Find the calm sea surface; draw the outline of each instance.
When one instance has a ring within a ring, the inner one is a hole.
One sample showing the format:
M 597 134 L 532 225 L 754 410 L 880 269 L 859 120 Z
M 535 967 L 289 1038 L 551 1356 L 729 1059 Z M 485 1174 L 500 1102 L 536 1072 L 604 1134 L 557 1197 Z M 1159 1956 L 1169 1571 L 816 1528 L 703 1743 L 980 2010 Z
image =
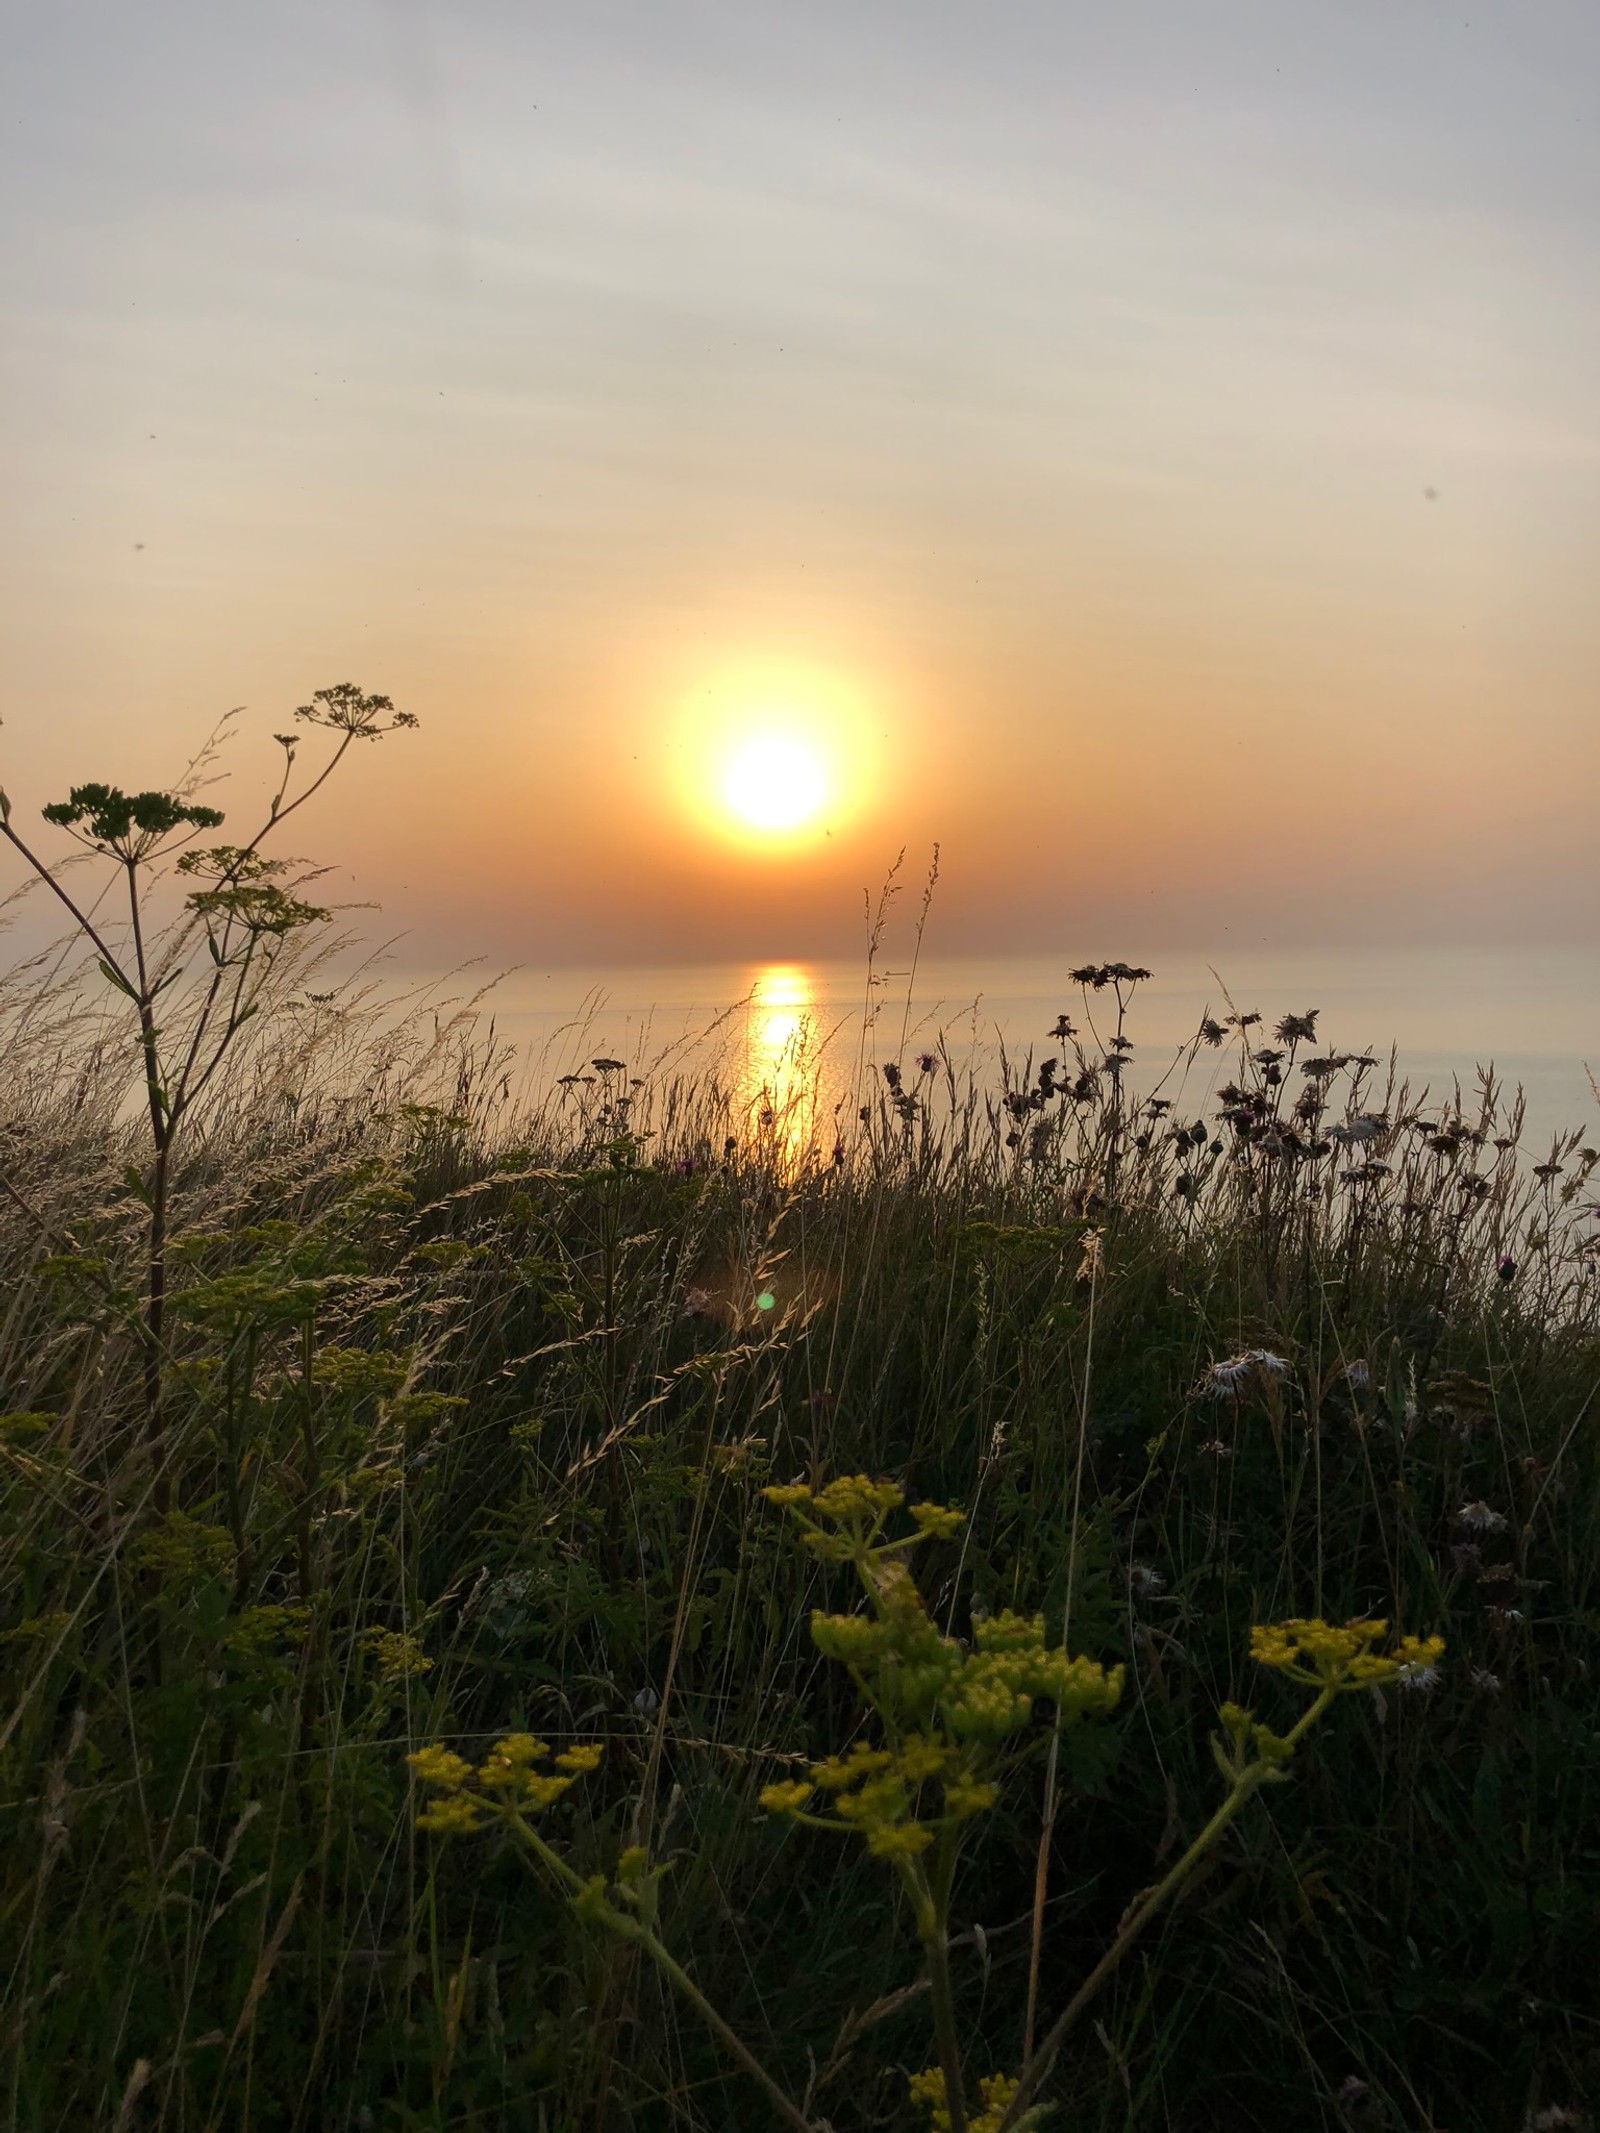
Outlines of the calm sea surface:
M 1115 1002 L 1107 992 L 1085 998 L 1067 976 L 1074 958 L 923 959 L 912 983 L 904 955 L 880 958 L 869 989 L 865 963 L 779 961 L 716 966 L 512 971 L 497 983 L 485 1002 L 501 1036 L 515 1043 L 529 1088 L 549 1087 L 563 1074 L 585 1073 L 595 1057 L 621 1060 L 636 1074 L 713 1071 L 757 1105 L 766 1089 L 793 1101 L 798 1078 L 814 1085 L 818 1131 L 826 1131 L 828 1112 L 855 1107 L 860 1072 L 943 1045 L 956 1066 L 998 1080 L 1001 1059 L 1060 1055 L 1049 1033 L 1064 1011 L 1093 1057 L 1115 1029 Z M 1600 1132 L 1600 1115 L 1585 1065 L 1600 1071 L 1600 954 L 1584 950 L 1498 950 L 1236 953 L 1212 967 L 1194 953 L 1144 954 L 1154 977 L 1138 989 L 1128 1021 L 1138 1088 L 1148 1093 L 1160 1078 L 1184 1108 L 1202 1109 L 1214 1084 L 1231 1073 L 1228 1052 L 1203 1051 L 1174 1087 L 1174 1062 L 1206 1012 L 1259 1011 L 1266 1029 L 1285 1013 L 1319 1009 L 1318 1049 L 1398 1054 L 1400 1074 L 1444 1100 L 1458 1082 L 1469 1096 L 1484 1068 L 1526 1092 L 1529 1146 L 1571 1127 Z M 449 994 L 471 988 L 471 972 L 442 988 Z

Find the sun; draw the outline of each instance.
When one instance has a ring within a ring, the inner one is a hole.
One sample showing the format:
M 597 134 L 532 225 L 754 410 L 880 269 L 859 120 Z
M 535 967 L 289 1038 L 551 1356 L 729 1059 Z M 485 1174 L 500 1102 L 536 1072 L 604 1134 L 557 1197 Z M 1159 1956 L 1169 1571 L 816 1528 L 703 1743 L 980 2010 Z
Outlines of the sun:
M 815 821 L 829 798 L 829 780 L 819 751 L 805 739 L 786 733 L 770 732 L 750 735 L 736 742 L 725 764 L 720 785 L 721 798 L 729 813 L 745 828 L 778 835 L 804 830 Z

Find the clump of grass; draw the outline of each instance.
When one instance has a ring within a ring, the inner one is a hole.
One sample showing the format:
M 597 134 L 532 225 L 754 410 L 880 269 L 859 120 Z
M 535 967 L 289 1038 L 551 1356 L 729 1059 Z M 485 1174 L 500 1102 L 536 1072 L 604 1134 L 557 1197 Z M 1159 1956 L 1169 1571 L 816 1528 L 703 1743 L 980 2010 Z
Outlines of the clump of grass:
M 1047 1057 L 964 1079 L 942 1047 L 875 1073 L 837 1150 L 754 1119 L 731 1084 L 612 1063 L 519 1107 L 503 1055 L 478 1024 L 327 989 L 310 925 L 262 941 L 255 1002 L 167 1149 L 160 1328 L 149 1323 L 152 1133 L 143 1009 L 94 969 L 19 968 L 0 991 L 3 1027 L 0 1395 L 5 2116 L 19 2127 L 724 2126 L 749 2113 L 749 2079 L 640 1949 L 526 1874 L 504 1828 L 452 1846 L 413 1833 L 405 1756 L 434 1747 L 479 1772 L 508 1739 L 600 1754 L 560 1806 L 562 1861 L 614 1892 L 645 1856 L 653 1934 L 811 2123 L 913 2125 L 907 2076 L 927 2071 L 929 1986 L 913 1903 L 886 1902 L 884 1862 L 762 1812 L 863 1732 L 871 1697 L 805 1630 L 848 1568 L 785 1545 L 761 1491 L 865 1473 L 968 1515 L 921 1546 L 918 1587 L 936 1637 L 977 1650 L 994 1621 L 1042 1614 L 1123 1688 L 1116 1710 L 1018 1766 L 964 1832 L 947 1887 L 948 2028 L 966 2068 L 1017 2068 L 1088 1981 L 1139 1894 L 1183 1859 L 1216 1810 L 1215 1711 L 1246 1702 L 1251 1629 L 1281 1620 L 1393 1620 L 1449 1639 L 1451 1666 L 1365 1689 L 1262 1814 L 1230 1820 L 1188 1888 L 1127 1950 L 1035 2097 L 1083 2127 L 1376 2126 L 1510 2129 L 1581 2111 L 1600 2083 L 1590 1932 L 1600 1885 L 1593 1691 L 1600 1359 L 1591 1146 L 1575 1134 L 1528 1164 L 1516 1100 L 1487 1081 L 1469 1098 L 1424 1102 L 1389 1063 L 1339 1053 L 1310 1011 L 1206 1023 L 1190 1051 L 1235 1050 L 1215 1102 L 1136 1087 L 1137 967 L 1089 965 Z

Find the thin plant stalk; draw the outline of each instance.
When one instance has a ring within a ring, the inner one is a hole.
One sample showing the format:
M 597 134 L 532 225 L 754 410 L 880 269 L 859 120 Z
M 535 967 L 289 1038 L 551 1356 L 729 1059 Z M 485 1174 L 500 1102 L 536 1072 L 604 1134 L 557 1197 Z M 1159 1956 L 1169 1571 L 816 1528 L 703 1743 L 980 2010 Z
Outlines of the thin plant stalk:
M 1151 1921 L 1173 1900 L 1209 1851 L 1277 1766 L 1258 1760 L 1237 1774 L 1220 1806 L 1166 1875 L 1127 1909 L 1116 1936 L 1043 2038 L 1036 2053 L 1026 2055 L 1019 2085 L 996 2131 L 1010 2133 L 1047 2077 L 1066 2038 Z M 1325 1686 L 1283 1739 L 1291 1751 L 1335 1699 L 1336 1689 Z
M 1042 1821 L 1036 1862 L 1023 2041 L 1024 2064 L 1031 2056 L 1037 2010 L 1044 1920 L 1051 1847 L 1059 1799 L 1058 1778 L 1062 1727 L 1059 1711 L 1053 1722 L 1047 1758 Z M 1090 1287 L 1071 1502 L 1066 1591 L 1063 1616 L 1062 1651 L 1067 1652 L 1075 1588 L 1083 1471 L 1088 1424 L 1100 1252 L 1097 1247 L 1088 1255 Z

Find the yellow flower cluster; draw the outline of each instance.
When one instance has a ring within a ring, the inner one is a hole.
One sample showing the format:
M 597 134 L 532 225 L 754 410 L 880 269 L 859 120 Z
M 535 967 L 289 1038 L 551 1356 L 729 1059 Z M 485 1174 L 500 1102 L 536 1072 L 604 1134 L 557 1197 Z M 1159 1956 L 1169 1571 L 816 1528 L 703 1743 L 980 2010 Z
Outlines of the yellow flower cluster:
M 1386 1620 L 1364 1620 L 1336 1626 L 1319 1619 L 1297 1619 L 1256 1627 L 1251 1631 L 1250 1652 L 1254 1660 L 1312 1689 L 1354 1690 L 1422 1675 L 1435 1667 L 1446 1647 L 1442 1637 L 1402 1637 L 1389 1653 L 1375 1650 L 1389 1632 Z
M 391 1685 L 432 1670 L 435 1662 L 423 1652 L 417 1639 L 409 1633 L 373 1628 L 363 1633 L 359 1640 L 360 1646 L 374 1658 L 380 1680 Z
M 885 1548 L 873 1547 L 889 1514 L 905 1505 L 904 1491 L 895 1484 L 859 1475 L 838 1478 L 817 1492 L 803 1485 L 768 1486 L 762 1493 L 776 1506 L 791 1511 L 803 1528 L 806 1546 L 825 1559 L 864 1562 L 871 1556 L 902 1552 L 921 1540 L 949 1538 L 964 1522 L 960 1511 L 932 1503 L 913 1504 L 908 1511 L 916 1531 Z
M 1109 1713 L 1119 1700 L 1124 1676 L 1121 1666 L 1108 1671 L 1097 1663 L 1046 1647 L 1043 1616 L 1020 1617 L 1007 1611 L 975 1626 L 975 1653 L 963 1661 L 940 1708 L 946 1721 L 957 1737 L 997 1742 L 1027 1723 L 1035 1698 L 1050 1701 L 1067 1723 L 1086 1715 Z
M 476 1768 L 459 1755 L 436 1744 L 414 1752 L 407 1759 L 419 1782 L 440 1794 L 418 1818 L 418 1827 L 441 1834 L 476 1829 L 487 1816 L 542 1812 L 562 1796 L 576 1777 L 595 1770 L 603 1756 L 599 1746 L 577 1746 L 552 1756 L 548 1745 L 527 1733 L 504 1736 Z
M 876 1566 L 877 1615 L 812 1615 L 812 1636 L 818 1651 L 869 1677 L 873 1700 L 882 1711 L 922 1724 L 937 1717 L 958 1739 L 998 1744 L 1028 1723 L 1035 1699 L 1051 1701 L 1065 1721 L 1113 1709 L 1120 1695 L 1123 1673 L 1046 1647 L 1043 1619 L 1004 1613 L 976 1626 L 973 1653 L 937 1630 L 902 1563 Z
M 141 1566 L 181 1585 L 196 1585 L 233 1575 L 235 1564 L 234 1544 L 226 1529 L 201 1522 L 180 1509 L 172 1509 L 141 1537 L 134 1548 L 134 1559 Z
M 997 1788 L 974 1772 L 969 1752 L 926 1734 L 911 1734 L 893 1749 L 876 1749 L 859 1742 L 846 1753 L 812 1765 L 808 1781 L 784 1781 L 765 1788 L 760 1797 L 763 1808 L 818 1823 L 825 1820 L 802 1812 L 817 1791 L 830 1797 L 837 1824 L 862 1833 L 872 1854 L 885 1857 L 917 1854 L 929 1848 L 937 1830 L 989 1809 L 997 1798 Z M 935 1781 L 940 1786 L 941 1804 L 931 1818 L 917 1814 L 923 1786 Z
M 983 2108 L 976 2114 L 968 2113 L 967 2122 L 971 2133 L 996 2133 L 1020 2084 L 1018 2080 L 1004 2075 L 993 2075 L 980 2080 L 979 2087 Z M 911 2100 L 928 2110 L 931 2133 L 949 2133 L 952 2123 L 945 2077 L 942 2069 L 934 2068 L 910 2076 L 908 2082 Z
M 765 1809 L 822 1826 L 856 1829 L 877 1856 L 904 1858 L 927 1850 L 937 1834 L 991 1808 L 999 1795 L 988 1774 L 995 1750 L 1026 1725 L 1039 1698 L 1051 1702 L 1064 1723 L 1111 1710 L 1119 1699 L 1124 1674 L 1046 1646 L 1043 1617 L 1004 1613 L 976 1625 L 971 1651 L 931 1620 L 903 1553 L 924 1538 L 948 1538 L 962 1524 L 961 1512 L 931 1503 L 909 1508 L 915 1531 L 899 1540 L 879 1540 L 886 1518 L 905 1501 L 897 1485 L 857 1476 L 839 1479 L 818 1492 L 796 1486 L 766 1489 L 769 1500 L 795 1514 L 816 1552 L 855 1563 L 869 1601 L 868 1611 L 848 1614 L 813 1613 L 812 1636 L 818 1651 L 852 1669 L 889 1735 L 881 1749 L 858 1743 L 845 1754 L 812 1765 L 807 1779 L 776 1782 L 760 1794 Z M 807 1812 L 820 1792 L 832 1813 Z M 923 1788 L 937 1785 L 938 1800 L 928 1800 Z

